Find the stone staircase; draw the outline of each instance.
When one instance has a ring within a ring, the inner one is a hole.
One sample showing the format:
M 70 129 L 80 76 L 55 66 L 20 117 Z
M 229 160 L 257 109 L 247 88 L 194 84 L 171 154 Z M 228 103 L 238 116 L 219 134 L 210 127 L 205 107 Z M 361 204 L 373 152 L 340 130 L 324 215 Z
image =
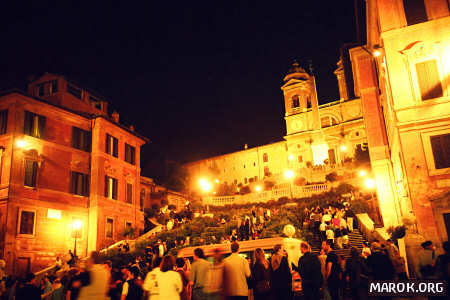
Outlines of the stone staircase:
M 333 246 L 333 249 L 337 255 L 340 255 L 346 259 L 350 257 L 350 249 L 351 247 L 355 247 L 361 252 L 363 245 L 362 247 L 363 242 L 366 242 L 366 240 L 359 230 L 360 229 L 356 229 L 355 228 L 353 232 L 349 232 L 349 247 L 347 248 L 342 249 L 338 249 L 336 242 Z M 319 240 L 315 240 L 311 242 L 312 253 L 313 252 L 318 254 L 320 253 L 321 245 L 321 241 Z

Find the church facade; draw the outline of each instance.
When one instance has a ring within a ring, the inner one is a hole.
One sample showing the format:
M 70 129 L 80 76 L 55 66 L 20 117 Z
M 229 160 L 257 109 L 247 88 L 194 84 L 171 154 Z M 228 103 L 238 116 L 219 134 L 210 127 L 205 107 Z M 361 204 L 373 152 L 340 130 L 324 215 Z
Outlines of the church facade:
M 315 77 L 294 62 L 284 78 L 284 83 L 281 88 L 284 98 L 286 132 L 282 141 L 250 148 L 246 146 L 244 150 L 214 157 L 186 164 L 192 190 L 199 190 L 198 183 L 200 179 L 209 180 L 213 186 L 217 183 L 226 185 L 237 191 L 240 187 L 264 180 L 269 179 L 276 184 L 281 184 L 285 181 L 284 172 L 289 169 L 294 172 L 296 178 L 303 178 L 305 182 L 324 182 L 326 174 L 333 172 L 341 172 L 344 165 L 352 160 L 358 148 L 363 151 L 367 151 L 367 143 L 360 99 L 355 97 L 350 93 L 345 79 L 352 75 L 351 67 L 349 72 L 344 72 L 343 61 L 342 57 L 338 64 L 338 68 L 335 72 L 338 80 L 341 99 L 319 106 L 316 88 Z

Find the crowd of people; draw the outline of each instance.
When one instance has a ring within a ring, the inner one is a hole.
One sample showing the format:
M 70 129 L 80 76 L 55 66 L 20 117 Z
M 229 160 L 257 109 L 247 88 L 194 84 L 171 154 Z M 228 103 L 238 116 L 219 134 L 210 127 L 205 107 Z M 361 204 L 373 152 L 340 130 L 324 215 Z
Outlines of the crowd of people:
M 252 256 L 247 259 L 239 255 L 239 245 L 236 241 L 231 244 L 231 255 L 225 258 L 222 251 L 216 248 L 208 259 L 201 248 L 195 248 L 192 265 L 188 259 L 161 254 L 159 246 L 125 266 L 114 266 L 111 261 L 102 261 L 102 257 L 94 251 L 83 266 L 77 265 L 51 276 L 46 275 L 38 280 L 34 274 L 29 274 L 23 279 L 16 278 L 0 273 L 1 279 L 0 300 L 32 300 L 45 299 L 49 300 L 102 299 L 120 300 L 167 299 L 193 300 L 246 299 L 251 295 L 256 300 L 294 299 L 293 280 L 296 271 L 301 278 L 302 296 L 304 300 L 330 299 L 334 300 L 347 299 L 368 299 L 368 279 L 381 280 L 407 280 L 405 262 L 394 243 L 373 241 L 361 251 L 354 247 L 350 248 L 350 257 L 346 259 L 335 253 L 329 240 L 323 240 L 320 254 L 313 253 L 309 244 L 305 242 L 300 243 L 301 256 L 297 264 L 289 265 L 287 253 L 281 244 L 275 245 L 269 260 L 261 248 L 255 249 Z M 432 242 L 428 241 L 422 244 L 422 251 L 418 252 L 417 271 L 418 277 L 422 279 L 442 279 L 449 280 L 450 260 L 450 244 L 446 241 L 443 246 L 446 254 L 436 255 Z

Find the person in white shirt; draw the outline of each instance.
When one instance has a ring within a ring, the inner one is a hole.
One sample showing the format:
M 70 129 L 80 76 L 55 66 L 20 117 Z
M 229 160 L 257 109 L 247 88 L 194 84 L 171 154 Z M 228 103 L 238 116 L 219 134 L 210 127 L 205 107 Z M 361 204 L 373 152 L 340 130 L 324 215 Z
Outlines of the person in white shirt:
M 330 243 L 331 246 L 334 242 L 334 232 L 329 225 L 326 231 L 326 235 L 327 239 Z
M 181 277 L 179 273 L 175 271 L 175 266 L 176 266 L 174 257 L 170 255 L 165 255 L 161 263 L 161 267 L 160 268 L 161 272 L 158 277 L 159 293 L 159 298 L 163 300 L 180 300 L 180 294 L 183 290 L 183 286 Z
M 143 288 L 148 294 L 148 300 L 159 300 L 159 287 L 158 280 L 160 273 L 161 275 L 160 266 L 162 259 L 161 257 L 156 256 L 154 259 L 152 267 L 153 267 L 152 271 L 148 273 L 144 281 Z
M 324 221 L 323 220 L 319 226 L 319 228 L 321 236 L 322 241 L 326 239 L 326 227 L 327 227 Z

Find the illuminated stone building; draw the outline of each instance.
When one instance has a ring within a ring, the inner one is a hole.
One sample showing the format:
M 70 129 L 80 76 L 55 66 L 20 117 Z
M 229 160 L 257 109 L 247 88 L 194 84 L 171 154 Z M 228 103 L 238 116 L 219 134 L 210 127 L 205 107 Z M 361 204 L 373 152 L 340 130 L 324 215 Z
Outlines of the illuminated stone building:
M 357 146 L 366 151 L 366 137 L 362 115 L 361 101 L 350 93 L 346 78 L 351 77 L 352 73 L 344 75 L 343 60 L 346 67 L 350 66 L 349 60 L 344 57 L 338 64 L 338 68 L 335 73 L 338 79 L 341 100 L 319 105 L 316 90 L 315 78 L 294 62 L 284 79 L 284 84 L 281 88 L 284 96 L 285 117 L 287 132 L 283 141 L 242 150 L 237 152 L 209 158 L 191 163 L 185 165 L 191 178 L 191 188 L 198 191 L 198 180 L 202 177 L 209 177 L 211 181 L 217 180 L 222 183 L 233 186 L 244 185 L 270 177 L 277 184 L 284 182 L 283 174 L 286 169 L 294 170 L 297 177 L 303 177 L 308 182 L 325 181 L 325 175 L 333 171 L 340 172 L 344 163 L 354 157 Z
M 450 239 L 450 201 L 448 192 L 450 187 L 450 26 L 449 5 L 447 0 L 367 0 L 367 45 L 353 48 L 350 52 L 355 78 L 355 91 L 361 99 L 364 110 L 365 123 L 372 167 L 375 175 L 380 209 L 385 227 L 405 223 L 412 224 L 406 238 L 406 249 L 412 258 L 423 240 L 432 239 L 435 243 Z
M 76 237 L 76 254 L 83 257 L 90 251 L 102 248 L 123 239 L 123 233 L 130 228 L 143 229 L 143 215 L 139 201 L 140 169 L 140 148 L 147 140 L 129 128 L 119 124 L 119 115 L 114 112 L 110 118 L 107 112 L 107 102 L 94 92 L 84 89 L 62 76 L 46 74 L 29 84 L 28 93 L 11 91 L 0 94 L 0 149 L 1 156 L 0 199 L 0 256 L 6 260 L 8 272 L 22 274 L 30 270 L 36 271 L 53 263 L 56 257 L 67 254 L 69 249 L 73 251 Z

